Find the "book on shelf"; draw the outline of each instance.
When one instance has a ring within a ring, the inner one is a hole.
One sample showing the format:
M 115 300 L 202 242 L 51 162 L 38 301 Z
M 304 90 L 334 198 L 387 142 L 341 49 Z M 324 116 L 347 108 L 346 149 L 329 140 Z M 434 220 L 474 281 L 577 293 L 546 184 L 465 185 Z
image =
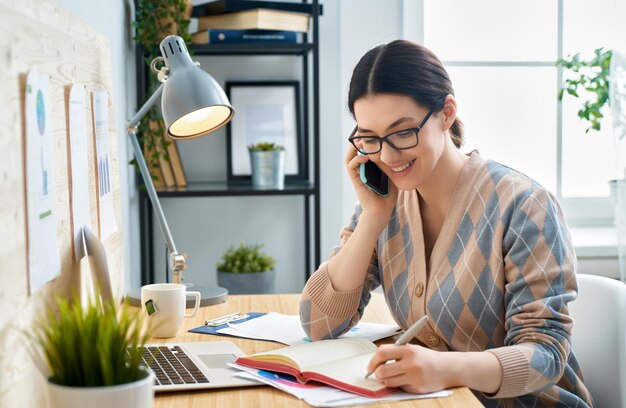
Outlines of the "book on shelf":
M 171 166 L 176 186 L 181 187 L 187 187 L 187 179 L 177 146 L 176 141 L 170 139 L 166 137 L 166 132 L 164 132 L 163 137 L 169 142 L 167 145 L 167 152 L 169 159 L 169 163 Z
M 158 160 L 160 169 L 160 173 L 162 176 L 163 184 L 167 187 L 172 187 L 176 185 L 172 168 L 169 162 L 166 157 L 167 152 L 165 147 L 163 146 L 167 143 L 167 139 L 164 132 L 163 132 L 160 140 L 155 141 L 156 145 L 155 149 L 158 156 Z M 158 129 L 158 124 L 153 121 L 149 121 L 149 127 L 153 130 Z
M 353 393 L 369 397 L 380 397 L 397 391 L 397 389 L 385 387 L 382 382 L 371 376 L 366 380 L 367 366 L 372 357 L 377 350 L 377 346 L 369 340 L 361 338 L 342 338 L 338 339 L 325 340 L 285 347 L 277 350 L 250 355 L 237 358 L 236 363 L 243 366 L 269 371 L 284 373 L 292 375 L 300 382 L 317 381 Z
M 242 30 L 253 29 L 274 30 L 304 32 L 308 32 L 309 20 L 309 14 L 266 9 L 253 9 L 242 11 L 197 17 L 197 32 L 208 28 L 221 29 L 237 29 Z
M 152 181 L 155 188 L 161 188 L 165 186 L 164 179 L 158 159 L 156 163 L 153 158 L 155 153 L 154 147 L 148 147 L 146 142 L 144 143 L 143 148 L 144 157 L 150 173 L 152 177 Z
M 305 3 L 291 2 L 266 1 L 252 0 L 217 0 L 213 1 L 209 0 L 195 0 L 192 12 L 192 17 L 198 17 L 202 16 L 261 8 L 267 9 L 287 11 L 312 14 L 314 5 Z
M 253 29 L 249 30 L 214 29 L 210 28 L 191 35 L 193 43 L 199 44 L 238 43 L 297 43 L 297 33 L 293 31 L 261 30 Z

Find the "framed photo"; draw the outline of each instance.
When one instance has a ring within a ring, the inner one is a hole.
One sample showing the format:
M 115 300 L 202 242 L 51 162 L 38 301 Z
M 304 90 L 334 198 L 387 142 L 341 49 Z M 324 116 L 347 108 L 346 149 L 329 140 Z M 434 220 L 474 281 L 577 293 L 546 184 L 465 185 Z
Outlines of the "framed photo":
M 300 123 L 299 88 L 299 81 L 282 81 L 278 82 L 226 82 L 226 91 L 231 104 L 235 110 L 235 115 L 227 127 L 227 152 L 228 180 L 233 181 L 251 180 L 251 170 L 248 146 L 261 142 L 268 142 L 280 145 L 285 148 L 285 172 L 286 180 L 302 180 L 306 178 L 305 170 L 306 168 L 303 137 Z

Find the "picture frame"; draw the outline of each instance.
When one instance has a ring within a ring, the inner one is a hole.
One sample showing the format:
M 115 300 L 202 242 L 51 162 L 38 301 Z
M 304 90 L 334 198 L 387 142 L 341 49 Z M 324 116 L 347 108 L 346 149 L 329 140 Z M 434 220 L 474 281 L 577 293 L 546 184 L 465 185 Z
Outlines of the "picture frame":
M 226 83 L 226 92 L 230 102 L 235 110 L 235 115 L 227 126 L 227 156 L 228 178 L 229 182 L 243 182 L 251 180 L 251 173 L 248 146 L 261 142 L 271 142 L 284 146 L 285 150 L 285 178 L 286 182 L 306 180 L 306 160 L 304 150 L 304 142 L 301 124 L 300 99 L 300 83 L 296 81 L 230 81 Z

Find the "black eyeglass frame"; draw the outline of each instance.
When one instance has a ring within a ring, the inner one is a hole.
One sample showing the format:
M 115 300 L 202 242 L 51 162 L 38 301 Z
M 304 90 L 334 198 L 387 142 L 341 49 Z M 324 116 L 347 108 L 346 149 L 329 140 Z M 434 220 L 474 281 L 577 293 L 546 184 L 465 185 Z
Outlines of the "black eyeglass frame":
M 358 126 L 355 127 L 348 138 L 348 141 L 361 153 L 366 155 L 375 154 L 379 153 L 382 149 L 383 145 L 383 142 L 385 142 L 394 149 L 399 151 L 402 150 L 407 150 L 413 148 L 418 145 L 419 139 L 419 132 L 423 127 L 434 112 L 432 109 L 425 117 L 417 127 L 403 129 L 389 134 L 383 137 L 367 136 L 354 136 L 357 130 Z M 405 147 L 401 148 L 394 145 L 389 139 L 392 136 L 398 133 L 405 132 L 410 130 L 415 131 L 416 138 L 416 142 L 413 146 Z M 364 152 L 356 145 L 355 141 L 362 139 L 373 139 L 371 138 L 379 139 L 379 148 L 377 151 L 368 153 Z

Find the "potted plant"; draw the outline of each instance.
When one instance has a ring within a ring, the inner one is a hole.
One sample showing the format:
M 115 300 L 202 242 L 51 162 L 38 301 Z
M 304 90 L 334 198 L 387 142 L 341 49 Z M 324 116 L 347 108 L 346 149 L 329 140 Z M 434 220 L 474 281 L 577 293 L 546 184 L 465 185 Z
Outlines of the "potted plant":
M 261 251 L 263 244 L 251 245 L 247 245 L 242 241 L 238 247 L 230 247 L 222 256 L 220 260 L 216 265 L 218 274 L 218 285 L 227 288 L 231 294 L 274 293 L 275 269 L 275 260 L 270 256 Z
M 609 104 L 609 85 L 612 51 L 599 48 L 594 51 L 594 57 L 589 60 L 581 60 L 580 54 L 576 54 L 572 57 L 568 59 L 559 59 L 556 64 L 576 75 L 564 81 L 564 86 L 559 93 L 559 100 L 561 100 L 565 91 L 575 98 L 579 98 L 579 91 L 584 90 L 590 94 L 590 99 L 583 102 L 582 106 L 578 112 L 578 116 L 582 119 L 589 122 L 589 126 L 586 130 L 586 133 L 592 130 L 600 131 L 601 127 L 600 121 L 604 116 L 601 111 L 605 105 Z
M 274 188 L 279 189 L 284 187 L 285 150 L 283 146 L 267 142 L 261 142 L 247 146 L 250 156 L 251 163 L 252 183 L 255 188 Z
M 578 112 L 578 116 L 589 123 L 586 133 L 592 130 L 597 131 L 601 130 L 601 119 L 605 117 L 602 111 L 606 106 L 611 107 L 613 118 L 613 125 L 615 138 L 618 143 L 626 136 L 626 119 L 624 109 L 626 105 L 626 87 L 624 83 L 626 77 L 623 59 L 620 55 L 614 55 L 613 51 L 599 48 L 594 51 L 594 57 L 589 60 L 583 60 L 578 53 L 571 58 L 558 60 L 557 64 L 573 74 L 571 78 L 565 79 L 563 88 L 559 91 L 559 100 L 562 100 L 564 92 L 576 98 L 580 97 L 579 92 L 586 91 L 589 95 L 589 99 L 584 101 Z M 624 179 L 609 181 L 612 199 L 617 200 L 618 185 L 623 190 Z M 616 60 L 622 60 L 622 64 L 616 64 Z
M 50 373 L 48 380 L 49 395 L 52 407 L 75 408 L 103 408 L 107 407 L 124 408 L 145 408 L 153 406 L 153 374 L 141 364 L 141 356 L 137 353 L 127 354 L 127 348 L 135 349 L 144 344 L 148 337 L 143 327 L 140 312 L 125 304 L 118 311 L 113 301 L 90 301 L 83 307 L 76 296 L 71 301 L 61 298 L 57 298 L 46 314 L 40 317 L 34 329 L 34 341 L 41 349 Z

